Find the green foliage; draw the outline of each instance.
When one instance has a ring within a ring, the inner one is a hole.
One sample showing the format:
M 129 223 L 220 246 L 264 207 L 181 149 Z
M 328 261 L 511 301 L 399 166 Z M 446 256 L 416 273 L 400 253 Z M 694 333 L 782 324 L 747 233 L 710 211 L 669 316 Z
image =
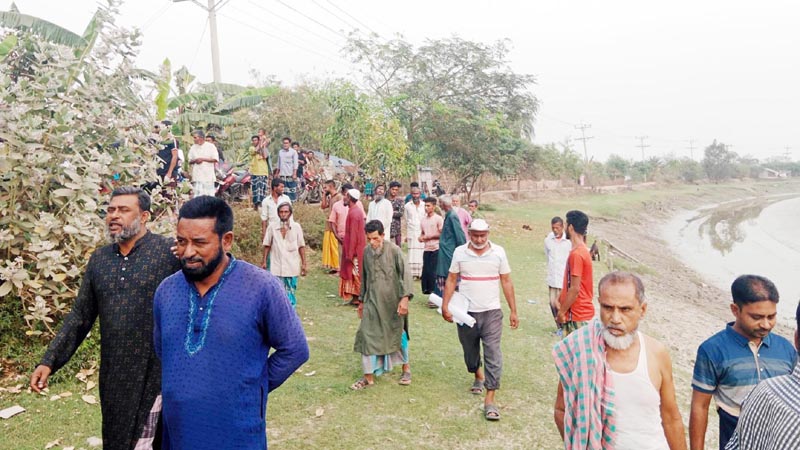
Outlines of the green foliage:
M 114 26 L 114 9 L 101 9 L 95 17 L 97 23 L 90 25 L 89 42 L 99 41 L 92 51 L 76 53 L 71 48 L 42 39 L 40 35 L 21 31 L 18 48 L 0 63 L 0 136 L 5 142 L 0 147 L 0 296 L 20 299 L 29 335 L 52 333 L 55 319 L 66 311 L 77 290 L 81 274 L 89 256 L 102 239 L 104 226 L 98 214 L 107 198 L 101 193 L 118 184 L 136 184 L 155 179 L 155 150 L 146 145 L 146 129 L 150 122 L 146 104 L 141 101 L 131 76 L 136 36 Z
M 165 120 L 168 107 L 168 98 L 170 90 L 171 79 L 171 64 L 169 59 L 165 59 L 160 68 L 160 76 L 157 82 L 157 94 L 155 99 L 156 109 L 156 120 Z
M 16 36 L 12 34 L 5 37 L 0 43 L 0 62 L 2 62 L 14 48 L 17 44 L 18 40 Z
M 605 164 L 606 169 L 606 173 L 613 179 L 618 179 L 623 178 L 629 174 L 631 167 L 631 162 L 615 154 L 610 155 Z
M 707 147 L 704 152 L 704 157 L 702 165 L 709 179 L 718 182 L 734 176 L 735 172 L 734 164 L 737 158 L 736 153 L 729 151 L 723 143 L 714 140 L 712 144 Z

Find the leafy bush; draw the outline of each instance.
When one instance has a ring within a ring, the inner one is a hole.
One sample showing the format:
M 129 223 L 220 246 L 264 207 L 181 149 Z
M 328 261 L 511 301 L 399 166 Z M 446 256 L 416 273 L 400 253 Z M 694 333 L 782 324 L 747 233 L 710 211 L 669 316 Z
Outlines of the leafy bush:
M 146 132 L 151 119 L 146 105 L 138 95 L 136 74 L 141 73 L 131 65 L 138 37 L 114 26 L 114 10 L 100 8 L 79 48 L 53 43 L 24 32 L 18 32 L 18 43 L 0 63 L 0 283 L 0 297 L 19 299 L 28 335 L 53 334 L 55 319 L 69 309 L 89 257 L 104 237 L 104 225 L 100 215 L 108 191 L 116 185 L 139 184 L 155 179 L 155 149 L 146 145 Z M 0 325 L 7 326 L 9 321 L 2 319 Z

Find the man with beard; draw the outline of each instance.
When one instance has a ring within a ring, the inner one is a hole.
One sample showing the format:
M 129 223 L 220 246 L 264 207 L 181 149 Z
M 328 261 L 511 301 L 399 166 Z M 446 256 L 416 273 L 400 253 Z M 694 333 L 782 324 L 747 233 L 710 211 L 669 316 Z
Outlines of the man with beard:
M 188 155 L 189 164 L 192 168 L 193 197 L 205 195 L 210 196 L 215 196 L 215 190 L 214 181 L 216 180 L 215 167 L 219 160 L 219 154 L 217 148 L 211 143 L 205 141 L 205 133 L 201 130 L 196 130 L 192 132 L 193 144 L 190 149 Z
M 408 352 L 408 338 L 407 325 L 408 303 L 413 296 L 413 285 L 401 249 L 390 241 L 385 241 L 384 236 L 385 232 L 382 223 L 376 219 L 367 223 L 365 227 L 366 238 L 369 243 L 363 253 L 361 295 L 362 302 L 358 307 L 358 316 L 361 322 L 355 338 L 354 351 L 362 355 L 363 377 L 350 386 L 352 390 L 360 390 L 374 385 L 374 377 L 392 370 L 394 365 L 402 364 L 402 373 L 399 381 L 399 385 L 411 385 L 411 377 Z
M 411 274 L 413 278 L 420 279 L 422 272 L 424 243 L 419 240 L 421 233 L 421 219 L 426 216 L 425 208 L 424 204 L 421 200 L 421 193 L 419 187 L 411 187 L 411 200 L 406 203 L 404 207 L 404 212 L 406 223 L 406 232 L 408 255 L 408 263 Z
M 564 224 L 562 219 L 556 216 L 551 219 L 551 231 L 544 240 L 544 247 L 547 266 L 546 284 L 548 285 L 550 309 L 557 328 L 554 334 L 559 337 L 563 336 L 562 324 L 558 322 L 557 318 L 566 265 L 572 246 L 571 242 L 566 237 L 564 233 Z
M 365 235 L 362 231 L 365 224 L 365 216 L 360 199 L 360 191 L 351 188 L 344 197 L 344 206 L 348 207 L 344 236 L 342 244 L 342 254 L 340 274 L 339 294 L 345 304 L 356 306 L 360 303 L 359 298 L 361 294 L 361 274 L 359 270 L 359 263 L 362 262 L 364 249 L 366 245 Z
M 559 301 L 559 307 L 555 320 L 562 325 L 563 335 L 568 335 L 589 322 L 594 316 L 593 291 L 593 269 L 592 260 L 585 242 L 589 219 L 587 215 L 581 211 L 573 210 L 566 213 L 567 222 L 566 229 L 567 238 L 571 243 L 571 250 L 567 259 Z
M 402 247 L 402 241 L 401 222 L 404 212 L 405 203 L 399 193 L 402 184 L 396 181 L 392 181 L 389 185 L 389 197 L 386 199 L 390 201 L 393 210 L 390 233 L 390 238 L 398 247 Z
M 598 286 L 600 310 L 600 321 L 595 320 L 571 334 L 554 347 L 553 354 L 560 377 L 554 411 L 555 422 L 567 448 L 613 448 L 622 450 L 635 449 L 686 449 L 685 430 L 676 402 L 671 359 L 665 346 L 657 340 L 638 331 L 640 321 L 644 318 L 647 308 L 644 287 L 638 276 L 624 272 L 612 272 L 601 279 Z
M 385 191 L 385 186 L 379 185 L 375 187 L 373 199 L 368 205 L 366 221 L 379 220 L 384 226 L 384 230 L 390 230 L 393 214 L 393 209 L 392 202 L 384 197 Z M 390 233 L 386 233 L 384 237 L 386 240 L 390 240 Z
M 452 203 L 452 197 L 448 195 L 444 195 L 439 198 L 439 203 L 442 210 L 445 214 L 441 228 L 441 233 L 439 237 L 439 246 L 436 264 L 436 284 L 434 292 L 438 295 L 443 297 L 445 283 L 449 275 L 453 255 L 456 248 L 466 243 L 466 238 L 461 223 Z M 458 289 L 458 280 L 455 288 Z
M 468 314 L 476 320 L 474 326 L 458 325 L 457 330 L 468 372 L 474 375 L 474 380 L 469 392 L 480 396 L 485 385 L 484 415 L 487 420 L 495 421 L 500 419 L 500 414 L 495 402 L 495 392 L 499 389 L 503 366 L 501 347 L 503 313 L 501 307 L 499 292 L 501 288 L 510 310 L 510 328 L 516 329 L 519 323 L 516 310 L 514 287 L 510 277 L 511 270 L 504 248 L 489 241 L 489 225 L 481 218 L 470 223 L 468 243 L 457 247 L 453 254 L 442 302 L 442 317 L 449 322 L 453 322 L 453 317 L 448 308 L 456 289 L 457 281 L 461 279 L 460 292 L 469 301 Z M 481 358 L 481 344 L 483 349 L 483 362 Z M 481 366 L 485 364 L 485 376 Z
M 729 306 L 736 320 L 724 329 L 702 343 L 698 349 L 694 369 L 692 384 L 693 390 L 689 426 L 690 443 L 692 450 L 700 450 L 704 448 L 710 401 L 714 397 L 719 418 L 719 448 L 723 449 L 732 436 L 737 424 L 742 403 L 753 388 L 762 380 L 791 373 L 797 358 L 797 353 L 787 339 L 770 333 L 776 323 L 777 305 L 780 296 L 773 282 L 764 277 L 756 275 L 742 275 L 733 282 L 731 289 L 733 303 Z
M 277 278 L 261 269 L 235 258 L 229 252 L 233 244 L 233 211 L 222 199 L 204 196 L 185 203 L 180 209 L 177 227 L 177 252 L 183 270 L 164 280 L 155 294 L 153 340 L 156 353 L 162 361 L 162 387 L 165 449 L 267 449 L 265 416 L 268 393 L 277 388 L 308 359 L 309 350 L 302 326 Z
M 270 260 L 269 271 L 282 281 L 288 297 L 293 307 L 296 306 L 296 293 L 298 276 L 305 276 L 307 270 L 304 235 L 301 226 L 293 220 L 291 202 L 278 205 L 279 224 L 269 226 L 263 242 L 264 248 L 264 254 L 262 268 L 267 268 L 267 261 Z
M 97 249 L 91 257 L 72 309 L 31 377 L 30 386 L 36 393 L 47 387 L 49 376 L 65 365 L 84 340 L 99 315 L 101 335 L 100 391 L 104 448 L 112 449 L 161 448 L 156 429 L 159 419 L 160 404 L 157 400 L 161 387 L 161 369 L 152 347 L 152 317 L 154 292 L 162 280 L 180 269 L 180 264 L 170 250 L 173 240 L 148 232 L 146 224 L 150 217 L 150 196 L 142 190 L 134 187 L 119 187 L 112 192 L 105 219 L 110 244 Z

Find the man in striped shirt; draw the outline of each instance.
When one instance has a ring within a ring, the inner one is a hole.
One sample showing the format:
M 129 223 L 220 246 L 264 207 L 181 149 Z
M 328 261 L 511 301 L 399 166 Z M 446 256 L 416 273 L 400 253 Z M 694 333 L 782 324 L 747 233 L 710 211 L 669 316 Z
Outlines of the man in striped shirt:
M 475 320 L 473 327 L 462 325 L 457 326 L 459 339 L 461 343 L 468 372 L 474 374 L 474 382 L 470 390 L 473 394 L 480 395 L 485 385 L 484 415 L 487 420 L 500 420 L 500 414 L 494 402 L 495 392 L 499 388 L 502 371 L 502 355 L 500 346 L 503 316 L 499 294 L 501 286 L 510 310 L 510 327 L 515 330 L 518 326 L 514 289 L 510 276 L 511 269 L 504 249 L 488 240 L 489 226 L 484 219 L 476 219 L 470 223 L 468 231 L 469 237 L 467 243 L 456 248 L 453 254 L 445 286 L 442 307 L 443 318 L 450 323 L 454 320 L 447 308 L 454 293 L 459 276 L 461 280 L 459 292 L 469 300 L 468 312 Z M 481 342 L 484 350 L 485 376 L 481 368 Z
M 745 400 L 740 415 L 736 430 L 725 448 L 729 450 L 776 450 L 800 448 L 800 367 L 796 363 L 791 374 L 776 377 L 760 382 Z M 797 324 L 794 340 L 796 349 L 800 347 L 800 305 L 798 305 L 795 320 Z
M 743 400 L 759 382 L 766 379 L 791 373 L 797 359 L 797 353 L 789 341 L 782 337 L 770 333 L 776 322 L 776 311 L 779 295 L 776 286 L 767 278 L 755 275 L 742 275 L 733 282 L 731 289 L 733 300 L 731 307 L 735 320 L 724 329 L 708 339 L 698 348 L 692 383 L 693 391 L 689 424 L 691 450 L 704 450 L 709 407 L 711 398 L 715 400 L 719 417 L 719 448 L 723 450 L 735 430 Z

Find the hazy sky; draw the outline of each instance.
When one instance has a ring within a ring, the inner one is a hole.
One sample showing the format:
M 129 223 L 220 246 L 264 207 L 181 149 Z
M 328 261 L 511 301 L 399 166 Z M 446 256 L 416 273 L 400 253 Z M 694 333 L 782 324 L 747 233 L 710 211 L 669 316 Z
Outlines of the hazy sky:
M 507 38 L 513 43 L 509 61 L 516 72 L 535 74 L 538 83 L 530 89 L 542 101 L 534 138 L 539 144 L 580 137 L 576 124 L 592 124 L 586 131 L 589 156 L 603 161 L 611 152 L 639 160 L 642 154 L 636 136 L 647 136 L 645 154 L 689 156 L 689 140 L 694 140 L 694 158 L 700 160 L 702 149 L 715 138 L 729 145 L 734 152 L 765 158 L 789 153 L 792 159 L 800 158 L 800 86 L 800 29 L 796 23 L 800 14 L 800 2 L 793 0 L 746 1 L 730 0 L 674 0 L 669 2 L 554 0 L 505 1 L 335 0 L 224 0 L 218 18 L 223 81 L 244 84 L 251 82 L 250 69 L 274 75 L 288 86 L 303 78 L 355 77 L 354 67 L 339 53 L 344 40 L 341 30 L 377 31 L 384 38 L 400 33 L 413 43 L 456 35 L 466 39 L 489 42 Z M 143 30 L 143 41 L 138 64 L 154 71 L 166 56 L 175 68 L 185 65 L 204 83 L 212 80 L 207 12 L 191 2 L 174 3 L 170 0 L 128 0 L 122 7 L 121 24 Z M 81 34 L 97 5 L 95 0 L 15 0 L 21 12 L 47 19 Z M 572 141 L 576 149 L 583 153 L 582 141 Z

